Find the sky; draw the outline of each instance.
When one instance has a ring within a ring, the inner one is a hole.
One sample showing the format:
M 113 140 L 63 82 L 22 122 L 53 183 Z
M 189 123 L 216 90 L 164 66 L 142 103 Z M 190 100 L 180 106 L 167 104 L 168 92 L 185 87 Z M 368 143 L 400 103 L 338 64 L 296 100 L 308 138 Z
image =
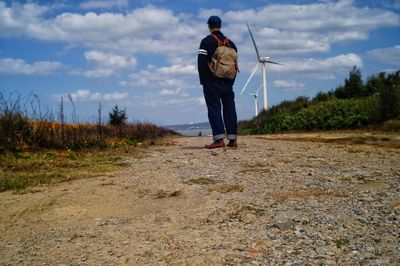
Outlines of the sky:
M 30 106 L 40 103 L 42 110 L 51 110 L 57 115 L 62 98 L 67 121 L 96 122 L 100 103 L 103 120 L 116 104 L 127 113 L 129 122 L 149 122 L 161 125 L 207 122 L 207 111 L 197 71 L 197 55 L 200 41 L 209 34 L 206 22 L 210 15 L 219 15 L 222 20 L 222 32 L 237 44 L 240 70 L 234 85 L 237 112 L 239 120 L 251 119 L 254 115 L 254 101 L 251 95 L 261 84 L 261 67 L 244 93 L 239 94 L 258 60 L 245 23 L 250 25 L 261 56 L 267 56 L 285 66 L 267 65 L 268 106 L 303 96 L 313 97 L 318 91 L 329 91 L 342 84 L 355 64 L 360 68 L 364 79 L 383 71 L 392 72 L 400 69 L 400 0 L 255 0 L 251 1 L 225 0 L 214 1 L 204 0 L 150 0 L 24 1 L 0 1 L 0 92 L 6 98 L 17 93 L 22 96 L 30 95 Z M 262 97 L 259 97 L 258 107 L 262 107 Z

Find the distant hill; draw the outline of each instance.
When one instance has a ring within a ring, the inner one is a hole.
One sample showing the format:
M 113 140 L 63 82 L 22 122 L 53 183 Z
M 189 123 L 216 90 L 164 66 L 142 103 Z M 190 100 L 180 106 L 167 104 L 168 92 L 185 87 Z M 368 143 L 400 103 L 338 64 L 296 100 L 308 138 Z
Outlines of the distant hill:
M 192 130 L 199 129 L 197 130 L 205 129 L 209 129 L 211 128 L 209 122 L 204 122 L 200 123 L 194 123 L 186 124 L 174 125 L 170 125 L 164 126 L 165 128 L 176 131 L 177 130 Z

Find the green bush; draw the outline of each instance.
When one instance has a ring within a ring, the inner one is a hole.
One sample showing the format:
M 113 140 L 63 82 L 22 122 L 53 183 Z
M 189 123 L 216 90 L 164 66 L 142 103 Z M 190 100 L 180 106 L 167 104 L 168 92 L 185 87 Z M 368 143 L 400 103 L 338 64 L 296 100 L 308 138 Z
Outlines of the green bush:
M 362 82 L 360 68 L 354 67 L 344 85 L 338 87 L 336 90 L 325 93 L 320 91 L 311 101 L 308 98 L 303 96 L 291 101 L 286 100 L 262 113 L 252 120 L 239 123 L 239 132 L 242 134 L 261 134 L 288 131 L 321 130 L 344 129 L 350 129 L 363 128 L 372 125 L 374 126 L 383 124 L 383 129 L 397 130 L 398 124 L 398 119 L 394 119 L 400 116 L 400 71 L 389 74 L 383 73 L 370 77 L 364 86 Z
M 109 121 L 110 125 L 118 126 L 125 125 L 128 118 L 126 112 L 126 110 L 120 110 L 117 104 L 115 106 L 109 114 Z
M 378 88 L 380 99 L 380 106 L 379 113 L 381 121 L 385 121 L 389 119 L 392 119 L 400 115 L 400 71 L 388 75 L 383 81 L 383 85 Z
M 252 121 L 248 121 L 244 124 L 240 123 L 239 127 L 241 133 L 246 132 L 253 134 L 260 134 L 287 131 L 323 130 L 340 129 L 352 128 L 351 129 L 361 128 L 375 121 L 375 112 L 377 108 L 378 101 L 377 96 L 367 98 L 347 99 L 339 99 L 311 104 L 306 108 L 299 109 L 299 110 L 286 113 L 284 112 L 275 112 L 275 114 L 271 114 L 267 112 L 263 115 L 258 117 Z

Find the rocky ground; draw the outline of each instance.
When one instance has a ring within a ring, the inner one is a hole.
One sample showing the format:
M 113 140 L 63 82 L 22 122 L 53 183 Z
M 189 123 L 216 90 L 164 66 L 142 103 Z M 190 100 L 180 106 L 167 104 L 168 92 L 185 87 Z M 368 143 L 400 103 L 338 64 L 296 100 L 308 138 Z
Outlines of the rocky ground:
M 206 150 L 201 147 L 210 141 L 210 137 L 180 138 L 171 140 L 169 145 L 152 147 L 143 158 L 129 159 L 129 166 L 120 171 L 95 178 L 78 180 L 40 188 L 37 193 L 17 194 L 10 192 L 0 193 L 0 265 L 7 265 L 256 265 L 400 265 L 400 140 L 397 136 L 368 138 L 358 136 L 345 138 L 341 134 L 325 134 L 253 136 L 239 138 L 239 149 Z

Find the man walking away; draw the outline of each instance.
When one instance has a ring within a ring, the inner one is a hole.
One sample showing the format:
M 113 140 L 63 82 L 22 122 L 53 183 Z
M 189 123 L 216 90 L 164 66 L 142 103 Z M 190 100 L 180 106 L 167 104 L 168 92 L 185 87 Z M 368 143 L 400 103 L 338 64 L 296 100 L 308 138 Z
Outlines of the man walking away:
M 238 69 L 237 64 L 237 49 L 234 43 L 223 35 L 221 31 L 221 19 L 217 16 L 211 16 L 207 22 L 209 30 L 211 34 L 207 36 L 201 41 L 198 53 L 198 68 L 200 83 L 203 87 L 203 91 L 208 111 L 208 118 L 212 129 L 213 137 L 213 143 L 204 146 L 209 149 L 220 148 L 225 147 L 224 139 L 225 135 L 225 128 L 228 141 L 227 147 L 237 148 L 237 117 L 234 98 L 233 86 Z M 229 62 L 227 65 L 223 62 Z M 233 66 L 232 61 L 235 61 Z

